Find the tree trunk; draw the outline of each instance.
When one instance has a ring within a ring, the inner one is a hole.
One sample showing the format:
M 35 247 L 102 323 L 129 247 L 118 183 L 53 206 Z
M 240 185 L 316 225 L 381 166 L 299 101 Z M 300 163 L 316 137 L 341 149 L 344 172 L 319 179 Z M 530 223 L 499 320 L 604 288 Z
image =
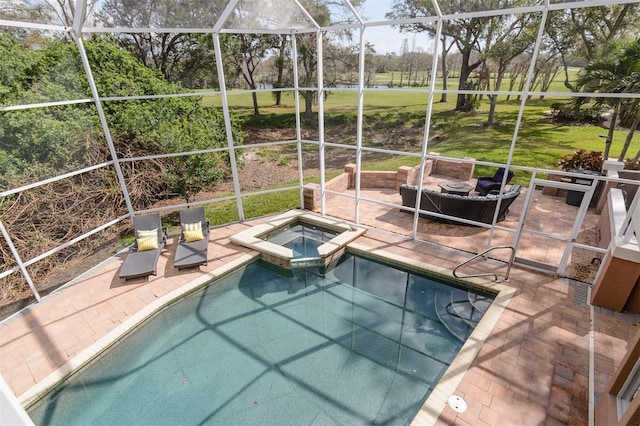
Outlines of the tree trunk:
M 515 84 L 518 74 L 514 75 L 514 73 L 513 68 L 510 73 L 509 89 L 507 90 L 510 92 L 512 92 L 515 85 Z M 506 101 L 509 101 L 511 96 L 509 93 L 506 97 Z
M 448 70 L 446 62 L 447 55 L 446 44 L 446 38 L 442 38 L 442 59 L 441 57 L 442 64 L 442 78 L 443 90 L 446 91 L 448 86 Z M 447 93 L 442 93 L 440 101 L 442 103 L 447 103 Z
M 253 106 L 254 110 L 254 115 L 260 115 L 259 110 L 258 103 L 257 94 L 254 90 L 252 93 Z
M 277 78 L 275 88 L 279 89 L 284 86 L 283 82 L 284 76 L 285 55 L 286 51 L 286 37 L 283 37 L 280 44 L 279 49 L 278 57 L 276 59 L 277 74 Z M 280 90 L 274 91 L 275 102 L 275 106 L 281 106 L 282 93 Z
M 495 121 L 495 111 L 497 103 L 498 95 L 487 95 L 490 99 L 490 106 L 487 123 L 489 125 L 493 125 Z M 500 91 L 503 78 L 506 71 L 506 66 L 499 64 L 498 68 L 496 72 L 497 72 L 494 89 L 496 91 Z
M 573 85 L 572 85 L 569 79 L 568 65 L 564 61 L 564 56 L 562 55 L 561 54 L 561 58 L 563 62 L 563 68 L 565 76 L 564 82 L 563 83 L 566 88 L 567 88 L 572 92 L 576 92 L 579 90 Z
M 471 54 L 471 50 L 466 50 L 462 52 L 462 60 L 460 72 L 459 83 L 458 90 L 467 90 L 467 82 L 471 72 L 481 64 L 481 62 L 477 62 L 474 64 L 469 64 Z M 466 111 L 467 109 L 466 95 L 462 93 L 457 96 L 456 106 L 455 111 Z
M 613 138 L 614 131 L 616 126 L 617 119 L 619 111 L 619 102 L 617 102 L 614 107 L 614 110 L 611 119 L 611 123 L 609 127 L 607 136 L 605 142 L 605 149 L 603 155 L 603 159 L 606 160 L 608 159 L 609 153 Z
M 634 135 L 634 133 L 640 123 L 640 115 L 637 115 L 632 124 L 630 128 L 627 136 L 624 143 L 623 148 L 618 159 L 618 161 L 624 161 L 624 156 L 625 156 Z
M 313 104 L 313 92 L 311 91 L 305 91 L 304 94 L 305 106 L 304 115 L 308 117 L 312 116 L 313 114 L 312 106 Z

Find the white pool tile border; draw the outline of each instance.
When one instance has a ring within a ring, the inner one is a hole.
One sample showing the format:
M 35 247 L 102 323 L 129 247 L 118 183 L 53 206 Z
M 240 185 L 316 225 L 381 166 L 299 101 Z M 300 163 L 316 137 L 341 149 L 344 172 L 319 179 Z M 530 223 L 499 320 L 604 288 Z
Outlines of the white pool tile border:
M 231 242 L 288 261 L 293 260 L 293 251 L 288 248 L 263 240 L 262 236 L 278 228 L 295 222 L 299 220 L 319 226 L 342 232 L 329 241 L 319 246 L 317 250 L 320 257 L 327 257 L 333 254 L 364 233 L 366 228 L 352 224 L 343 220 L 326 217 L 302 210 L 294 209 L 270 219 L 266 222 L 251 227 L 229 237 Z

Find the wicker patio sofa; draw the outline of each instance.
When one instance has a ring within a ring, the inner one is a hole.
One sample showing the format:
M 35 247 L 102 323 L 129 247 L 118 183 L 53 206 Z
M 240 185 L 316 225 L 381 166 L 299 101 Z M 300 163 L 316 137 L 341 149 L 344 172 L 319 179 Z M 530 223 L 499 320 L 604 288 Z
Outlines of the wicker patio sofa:
M 420 209 L 430 212 L 444 214 L 482 223 L 492 223 L 494 214 L 499 198 L 498 194 L 493 193 L 483 196 L 463 196 L 445 193 L 430 189 L 423 189 L 420 201 Z M 500 221 L 504 220 L 510 206 L 520 193 L 522 189 L 520 185 L 513 185 L 504 192 L 497 220 Z M 417 187 L 411 185 L 403 184 L 399 190 L 402 197 L 402 205 L 408 207 L 415 208 Z M 421 216 L 436 221 L 450 223 L 463 223 L 437 217 L 431 215 L 421 214 Z

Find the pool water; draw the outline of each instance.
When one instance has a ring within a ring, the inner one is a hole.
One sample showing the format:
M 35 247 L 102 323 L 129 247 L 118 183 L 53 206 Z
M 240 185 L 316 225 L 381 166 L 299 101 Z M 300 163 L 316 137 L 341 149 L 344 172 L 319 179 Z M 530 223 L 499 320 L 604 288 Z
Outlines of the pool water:
M 154 317 L 53 393 L 27 410 L 36 424 L 84 425 L 211 424 L 408 424 L 416 414 L 491 302 L 491 296 L 471 292 L 348 253 L 335 268 L 321 275 L 318 268 L 300 269 L 283 272 L 263 261 L 253 263 L 173 305 Z
M 318 247 L 339 235 L 339 232 L 322 228 L 304 223 L 295 223 L 297 224 L 280 229 L 269 234 L 265 239 L 266 241 L 292 249 L 294 259 L 309 258 L 314 258 L 319 256 Z

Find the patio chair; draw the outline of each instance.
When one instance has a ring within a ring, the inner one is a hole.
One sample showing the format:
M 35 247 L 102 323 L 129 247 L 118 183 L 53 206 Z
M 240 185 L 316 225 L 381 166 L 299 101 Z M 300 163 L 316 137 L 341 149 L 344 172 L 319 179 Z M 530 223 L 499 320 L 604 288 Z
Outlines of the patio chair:
M 174 261 L 174 267 L 180 269 L 198 266 L 207 264 L 208 260 L 209 227 L 210 225 L 205 215 L 205 211 L 203 207 L 197 207 L 179 211 L 180 216 L 181 230 L 180 241 L 176 250 Z
M 133 221 L 135 237 L 135 242 L 124 261 L 120 270 L 119 277 L 126 280 L 151 275 L 156 275 L 156 270 L 158 261 L 160 254 L 166 243 L 166 232 L 163 232 L 159 213 L 133 217 Z
M 501 186 L 503 177 L 505 172 L 505 167 L 500 167 L 493 176 L 487 177 L 478 177 L 476 186 L 475 190 L 482 196 L 486 195 L 495 190 L 499 191 Z M 506 180 L 507 185 L 514 176 L 513 172 L 509 171 Z

